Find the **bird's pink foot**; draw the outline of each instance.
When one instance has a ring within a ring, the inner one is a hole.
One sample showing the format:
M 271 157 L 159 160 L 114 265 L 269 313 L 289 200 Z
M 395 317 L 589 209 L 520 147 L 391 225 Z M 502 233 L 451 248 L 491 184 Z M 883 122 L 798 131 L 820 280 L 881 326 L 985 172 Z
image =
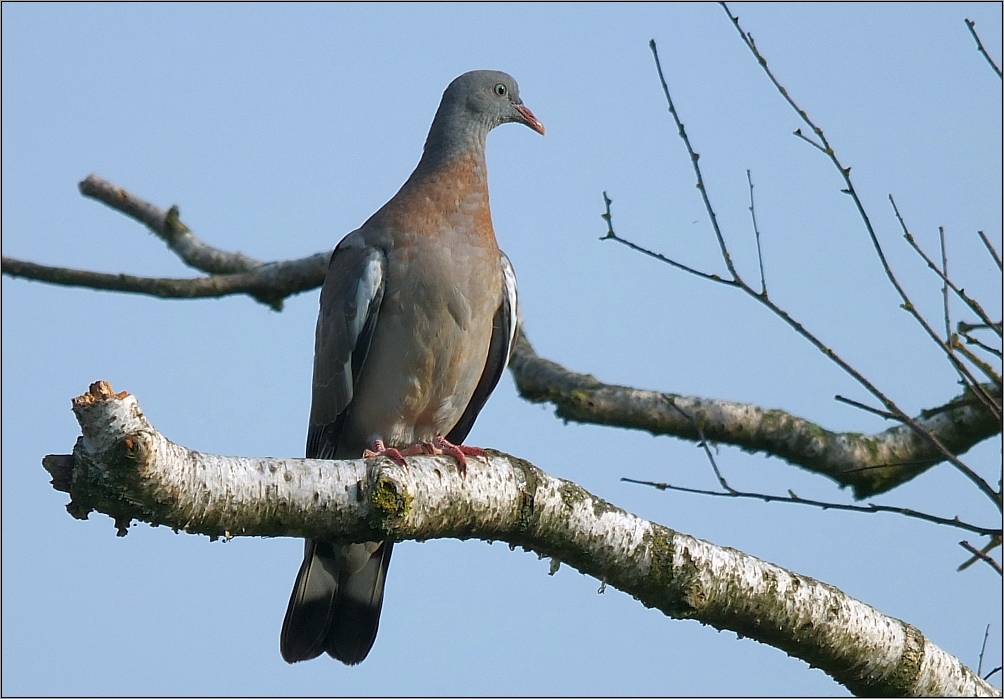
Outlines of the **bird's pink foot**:
M 481 448 L 463 445 L 454 445 L 440 435 L 435 438 L 434 447 L 444 454 L 453 456 L 458 462 L 459 470 L 462 474 L 466 473 L 467 464 L 466 457 L 473 456 L 486 457 L 486 452 Z
M 410 451 L 415 445 L 406 449 L 404 453 L 393 447 L 387 448 L 382 440 L 374 440 L 374 449 L 365 449 L 363 453 L 363 458 L 386 457 L 407 469 L 407 464 L 404 458 L 405 455 L 412 455 L 419 452 Z
M 453 456 L 458 462 L 459 470 L 462 474 L 466 473 L 467 463 L 466 456 L 487 457 L 486 452 L 481 448 L 470 446 L 453 444 L 440 435 L 436 437 L 432 443 L 416 443 L 401 449 L 386 446 L 382 440 L 374 440 L 374 449 L 365 449 L 362 458 L 387 457 L 401 466 L 408 467 L 404 457 L 416 455 L 446 455 Z

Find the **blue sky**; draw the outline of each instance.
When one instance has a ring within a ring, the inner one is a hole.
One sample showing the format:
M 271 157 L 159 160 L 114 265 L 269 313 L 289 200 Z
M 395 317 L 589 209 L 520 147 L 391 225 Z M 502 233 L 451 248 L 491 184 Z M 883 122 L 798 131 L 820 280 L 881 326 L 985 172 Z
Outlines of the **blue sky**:
M 770 294 L 912 413 L 958 395 L 957 378 L 898 305 L 837 174 L 818 152 L 791 135 L 800 124 L 760 71 L 721 9 L 713 5 L 111 5 L 3 4 L 3 255 L 72 267 L 178 278 L 193 274 L 140 225 L 78 194 L 75 184 L 92 171 L 161 206 L 180 205 L 182 219 L 209 244 L 272 261 L 329 249 L 392 195 L 413 168 L 442 91 L 454 76 L 477 67 L 505 70 L 518 79 L 523 99 L 547 127 L 546 138 L 510 124 L 490 134 L 488 152 L 494 227 L 517 272 L 528 336 L 542 355 L 609 382 L 780 407 L 836 430 L 881 431 L 882 420 L 833 401 L 834 393 L 865 400 L 863 391 L 781 323 L 749 300 L 603 241 L 602 191 L 610 194 L 618 233 L 708 271 L 723 271 L 683 147 L 671 126 L 647 44 L 653 37 L 737 263 L 750 280 L 756 276 L 756 251 L 749 223 L 746 169 L 752 170 Z M 39 463 L 44 454 L 69 452 L 78 433 L 68 402 L 97 378 L 136 395 L 153 424 L 177 443 L 221 454 L 298 456 L 304 448 L 317 291 L 301 295 L 278 314 L 245 298 L 170 302 L 3 279 L 3 693 L 8 694 L 797 694 L 846 693 L 823 674 L 775 649 L 689 622 L 672 620 L 564 566 L 549 578 L 547 561 L 498 543 L 438 541 L 396 547 L 378 640 L 368 660 L 354 669 L 323 659 L 288 667 L 278 654 L 278 631 L 302 550 L 300 541 L 240 539 L 224 544 L 138 524 L 122 539 L 105 516 L 73 521 Z M 1001 4 L 734 5 L 784 84 L 819 122 L 847 164 L 895 267 L 924 310 L 940 323 L 940 287 L 899 238 L 887 198 L 891 192 L 921 243 L 936 251 L 937 226 L 947 228 L 952 273 L 1000 317 L 1000 276 L 974 234 L 983 229 L 1001 249 L 1001 83 L 977 52 L 962 19 L 973 18 L 992 56 L 1001 60 Z M 635 432 L 561 423 L 548 408 L 523 402 L 506 376 L 467 441 L 516 454 L 641 516 L 823 580 L 919 629 L 973 667 L 989 622 L 988 664 L 1001 663 L 1001 580 L 985 565 L 958 574 L 960 532 L 886 515 L 866 516 L 658 492 L 618 481 L 623 476 L 711 488 L 711 469 L 693 444 Z M 999 524 L 998 514 L 951 467 L 941 466 L 879 501 Z M 718 462 L 736 487 L 846 501 L 829 482 L 772 459 L 721 448 Z M 1000 465 L 1000 438 L 973 449 L 966 460 L 993 481 Z

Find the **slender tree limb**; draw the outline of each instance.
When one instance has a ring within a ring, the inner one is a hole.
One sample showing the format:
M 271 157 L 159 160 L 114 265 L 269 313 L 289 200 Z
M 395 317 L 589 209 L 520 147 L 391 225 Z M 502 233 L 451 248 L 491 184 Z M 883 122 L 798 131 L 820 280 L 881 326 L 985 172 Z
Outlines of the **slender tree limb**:
M 45 457 L 55 487 L 70 492 L 69 512 L 80 519 L 95 510 L 112 516 L 121 535 L 133 519 L 209 536 L 306 536 L 338 540 L 469 538 L 506 541 L 560 561 L 624 591 L 673 618 L 692 619 L 769 644 L 824 670 L 849 690 L 859 695 L 1000 695 L 964 664 L 932 643 L 916 628 L 887 616 L 830 586 L 729 548 L 720 547 L 630 515 L 569 482 L 552 477 L 523 460 L 497 452 L 470 461 L 465 477 L 448 457 L 413 457 L 405 468 L 385 459 L 342 461 L 225 457 L 198 453 L 170 442 L 149 424 L 134 397 L 99 382 L 73 403 L 82 432 L 72 455 Z
M 981 229 L 978 234 L 988 251 L 990 253 L 999 269 L 1000 270 L 1004 270 L 1004 266 L 1002 266 L 1002 259 L 1000 254 L 996 250 L 984 232 Z
M 8 257 L 2 257 L 2 272 L 7 275 L 64 286 L 72 286 L 141 294 L 161 298 L 217 298 L 230 295 L 246 294 L 276 310 L 281 310 L 284 299 L 288 296 L 315 288 L 323 281 L 330 253 L 319 253 L 302 259 L 262 264 L 253 271 L 234 274 L 215 274 L 211 276 L 191 279 L 154 278 L 120 274 L 110 274 L 41 265 Z
M 766 296 L 767 293 L 760 236 L 760 232 L 756 218 L 753 191 L 754 187 L 752 181 L 751 172 L 748 168 L 746 171 L 748 183 L 750 203 L 749 209 L 751 216 L 753 230 L 755 235 L 761 283 L 761 295 Z
M 888 420 L 898 420 L 897 416 L 890 412 L 872 407 L 858 401 L 853 400 L 838 394 L 834 396 L 834 400 L 857 408 Z
M 988 345 L 976 338 L 971 336 L 967 331 L 963 330 L 963 327 L 967 324 L 960 322 L 957 326 L 959 330 L 959 334 L 964 338 L 967 345 L 975 345 L 980 349 L 996 357 L 1000 358 L 1002 357 L 1002 353 L 1001 349 L 995 348 Z
M 510 367 L 521 396 L 529 401 L 554 403 L 557 416 L 566 420 L 644 430 L 657 435 L 668 435 L 697 442 L 702 438 L 693 421 L 697 421 L 709 441 L 733 445 L 750 452 L 766 452 L 852 488 L 856 498 L 864 498 L 890 490 L 944 460 L 942 453 L 904 424 L 876 434 L 835 433 L 780 410 L 769 410 L 750 404 L 643 390 L 604 383 L 589 375 L 578 374 L 537 355 L 524 335 L 519 335 Z M 917 416 L 913 421 L 960 454 L 1001 431 L 1001 424 L 973 397 L 966 393 L 945 405 Z
M 964 20 L 977 45 L 978 51 L 982 54 L 998 76 L 1000 78 L 1004 77 L 1001 69 L 993 60 L 989 55 L 975 29 L 975 22 L 967 18 Z
M 943 263 L 946 267 L 943 271 L 927 254 L 916 241 L 914 237 L 909 231 L 900 213 L 893 197 L 890 194 L 889 199 L 894 209 L 895 214 L 903 232 L 904 237 L 908 243 L 926 263 L 929 268 L 935 272 L 942 281 L 946 288 L 950 288 L 987 326 L 1001 336 L 1002 332 L 998 324 L 993 321 L 988 314 L 977 301 L 969 296 L 952 281 L 947 273 L 947 262 L 944 246 L 944 234 L 943 227 L 939 227 L 939 235 L 941 242 Z M 945 302 L 947 306 L 947 293 Z
M 662 491 L 666 490 L 717 497 L 759 500 L 765 502 L 777 502 L 804 505 L 824 510 L 839 510 L 870 514 L 875 513 L 892 513 L 940 525 L 952 527 L 978 534 L 988 536 L 997 536 L 1001 531 L 964 522 L 957 517 L 951 518 L 943 517 L 907 508 L 872 503 L 865 505 L 858 505 L 808 499 L 797 496 L 790 489 L 787 497 L 762 493 L 738 491 L 727 486 L 724 491 L 717 491 L 679 486 L 664 482 L 656 482 L 622 477 L 621 481 L 655 488 Z
M 242 254 L 223 251 L 212 247 L 199 240 L 186 225 L 180 221 L 178 206 L 173 206 L 165 210 L 137 197 L 124 189 L 94 174 L 90 174 L 77 185 L 83 196 L 98 200 L 145 225 L 189 266 L 210 274 L 231 274 L 251 271 L 261 266 L 262 262 Z
M 200 241 L 180 219 L 177 205 L 165 210 L 92 173 L 78 184 L 81 195 L 97 200 L 143 224 L 163 241 L 186 264 L 212 276 L 192 279 L 155 278 L 121 274 L 109 274 L 42 265 L 7 257 L 2 258 L 2 270 L 4 274 L 53 284 L 141 294 L 162 298 L 216 298 L 244 293 L 276 310 L 281 310 L 283 301 L 288 296 L 321 286 L 331 252 L 320 253 L 295 260 L 264 263 L 242 254 L 219 250 Z
M 958 544 L 974 556 L 972 560 L 982 560 L 988 564 L 1000 575 L 1004 576 L 1004 570 L 999 563 L 990 556 L 988 552 L 999 545 L 1000 537 L 999 532 L 990 543 L 983 549 L 977 549 L 967 541 L 962 541 Z M 959 568 L 960 571 L 969 566 L 964 563 Z
M 717 274 L 704 272 L 696 269 L 672 259 L 668 258 L 661 254 L 622 238 L 615 233 L 612 224 L 611 206 L 613 202 L 604 190 L 603 195 L 605 211 L 601 216 L 607 224 L 608 229 L 606 234 L 599 239 L 604 240 L 613 240 L 631 249 L 693 275 L 709 281 L 735 286 L 735 282 L 724 278 Z

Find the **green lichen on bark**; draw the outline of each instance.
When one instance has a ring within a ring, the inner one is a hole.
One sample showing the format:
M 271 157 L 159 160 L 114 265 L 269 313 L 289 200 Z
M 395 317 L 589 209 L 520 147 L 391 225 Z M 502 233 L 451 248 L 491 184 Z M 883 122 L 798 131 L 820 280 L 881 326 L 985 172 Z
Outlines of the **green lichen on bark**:
M 517 518 L 515 525 L 517 531 L 524 532 L 536 526 L 539 516 L 535 504 L 535 497 L 541 479 L 539 470 L 529 462 L 524 459 L 493 450 L 485 450 L 491 456 L 499 456 L 507 459 L 514 466 L 514 473 L 520 493 L 520 497 Z
M 410 513 L 413 501 L 413 496 L 391 479 L 382 477 L 373 485 L 369 495 L 370 509 L 370 525 L 378 531 L 391 534 L 395 524 Z
M 660 525 L 653 525 L 650 531 L 646 533 L 638 550 L 638 555 L 648 555 L 648 572 L 635 586 L 635 597 L 647 607 L 654 607 L 674 618 L 691 618 L 695 612 L 693 601 L 697 598 L 704 598 L 699 592 L 700 586 L 694 587 L 697 571 L 696 565 L 684 551 L 684 566 L 674 565 L 677 554 L 674 539 L 676 535 L 674 531 Z

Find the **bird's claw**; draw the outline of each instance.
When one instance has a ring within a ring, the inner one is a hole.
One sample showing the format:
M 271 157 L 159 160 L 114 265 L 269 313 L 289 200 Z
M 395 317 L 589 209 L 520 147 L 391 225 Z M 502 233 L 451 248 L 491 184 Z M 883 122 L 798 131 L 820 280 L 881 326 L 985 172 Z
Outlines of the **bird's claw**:
M 365 449 L 363 453 L 363 458 L 386 457 L 401 466 L 407 468 L 407 464 L 405 460 L 405 455 L 398 449 L 391 447 L 387 448 L 382 440 L 374 440 L 374 449 Z M 411 452 L 410 455 L 416 452 Z
M 366 449 L 363 453 L 363 458 L 385 457 L 406 468 L 408 467 L 404 457 L 423 454 L 430 455 L 447 455 L 452 456 L 458 461 L 458 470 L 463 475 L 467 473 L 467 456 L 482 457 L 487 457 L 486 451 L 478 447 L 453 444 L 440 435 L 434 439 L 433 443 L 416 443 L 402 449 L 391 447 L 386 447 L 382 440 L 374 440 L 373 449 Z

